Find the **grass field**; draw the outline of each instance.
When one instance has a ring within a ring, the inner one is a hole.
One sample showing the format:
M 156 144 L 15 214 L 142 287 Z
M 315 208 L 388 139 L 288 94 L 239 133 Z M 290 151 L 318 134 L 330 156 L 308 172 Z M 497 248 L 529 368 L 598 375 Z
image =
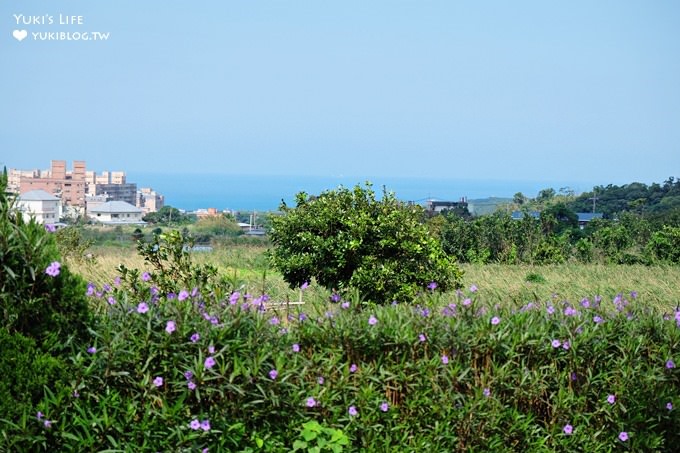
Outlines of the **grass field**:
M 639 302 L 660 311 L 671 311 L 680 301 L 680 268 L 671 266 L 605 265 L 570 264 L 541 266 L 516 265 L 462 265 L 464 272 L 463 284 L 467 289 L 473 284 L 480 288 L 480 296 L 495 303 L 519 306 L 531 301 L 543 302 L 553 300 L 577 302 L 586 297 L 602 296 L 604 301 L 609 301 L 618 293 L 628 295 L 635 290 Z M 265 247 L 240 245 L 216 249 L 212 252 L 195 253 L 194 260 L 198 263 L 207 263 L 217 266 L 220 272 L 228 276 L 254 294 L 265 292 L 276 300 L 299 299 L 299 291 L 290 290 L 279 274 L 268 266 Z M 117 274 L 117 268 L 121 263 L 130 268 L 148 269 L 134 248 L 108 247 L 93 248 L 96 262 L 72 262 L 71 266 L 88 280 L 99 284 L 110 283 Z M 325 290 L 312 286 L 305 297 L 316 296 L 327 297 Z

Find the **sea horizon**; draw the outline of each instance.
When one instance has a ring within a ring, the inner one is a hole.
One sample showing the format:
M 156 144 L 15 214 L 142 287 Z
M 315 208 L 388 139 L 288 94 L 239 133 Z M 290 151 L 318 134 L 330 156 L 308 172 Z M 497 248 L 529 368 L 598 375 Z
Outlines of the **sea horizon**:
M 215 173 L 191 173 L 176 174 L 127 171 L 127 182 L 136 183 L 138 188 L 150 187 L 165 197 L 165 204 L 187 211 L 210 208 L 238 211 L 276 211 L 282 201 L 294 206 L 295 195 L 302 191 L 313 195 L 342 186 L 351 188 L 358 184 L 371 183 L 376 193 L 380 195 L 384 186 L 400 200 L 422 203 L 429 199 L 453 201 L 491 198 L 512 198 L 518 191 L 533 199 L 541 189 L 553 188 L 557 191 L 563 187 L 568 187 L 576 193 L 592 190 L 594 186 L 584 182 L 564 181 L 539 181 L 445 178 L 368 176 L 330 176 L 234 175 Z

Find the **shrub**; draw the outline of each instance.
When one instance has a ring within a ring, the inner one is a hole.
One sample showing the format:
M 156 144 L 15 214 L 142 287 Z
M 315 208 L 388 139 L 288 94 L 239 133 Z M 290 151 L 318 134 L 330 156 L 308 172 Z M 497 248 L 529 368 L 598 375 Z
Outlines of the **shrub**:
M 70 336 L 81 340 L 87 336 L 86 328 L 90 318 L 89 308 L 84 295 L 85 285 L 81 278 L 70 273 L 67 265 L 60 263 L 60 258 L 54 238 L 43 225 L 39 224 L 32 218 L 26 221 L 23 215 L 14 208 L 14 199 L 6 193 L 7 177 L 5 172 L 0 179 L 0 327 L 35 339 L 41 346 L 62 348 Z
M 365 187 L 357 186 L 352 190 L 345 188 L 324 192 L 316 198 L 303 193 L 296 195 L 296 208 L 290 208 L 284 203 L 281 207 L 282 215 L 273 217 L 270 238 L 273 245 L 272 262 L 293 289 L 314 278 L 325 288 L 345 291 L 354 287 L 368 300 L 380 303 L 389 303 L 394 300 L 410 301 L 418 291 L 423 291 L 430 282 L 436 282 L 442 290 L 460 285 L 461 271 L 445 256 L 437 240 L 430 236 L 427 228 L 422 222 L 423 215 L 422 208 L 405 204 L 397 200 L 393 194 L 383 190 L 382 199 L 378 200 L 369 183 Z
M 43 397 L 45 387 L 57 390 L 63 387 L 69 375 L 66 363 L 40 350 L 32 339 L 25 337 L 19 333 L 11 334 L 4 328 L 0 326 L 0 377 L 0 418 L 16 421 L 26 414 L 35 415 L 34 409 Z
M 223 301 L 201 290 L 179 298 L 161 297 L 147 281 L 135 299 L 119 288 L 91 293 L 107 306 L 90 353 L 80 351 L 72 357 L 77 371 L 71 378 L 77 397 L 48 397 L 38 407 L 54 423 L 50 429 L 31 434 L 31 430 L 0 422 L 0 449 L 79 451 L 122 450 L 153 451 L 290 451 L 295 448 L 323 447 L 339 451 L 347 439 L 346 451 L 608 451 L 624 446 L 633 451 L 674 451 L 680 439 L 677 431 L 680 377 L 674 362 L 680 339 L 676 318 L 665 318 L 636 307 L 634 299 L 618 295 L 607 305 L 598 298 L 501 308 L 484 302 L 477 292 L 461 292 L 451 297 L 430 294 L 422 296 L 415 307 L 409 304 L 362 307 L 356 298 L 331 306 L 324 303 L 298 311 L 263 309 L 264 298 L 255 299 L 235 293 Z M 49 436 L 50 444 L 36 448 L 39 436 Z M 625 443 L 617 437 L 622 430 L 630 434 Z
M 647 247 L 647 252 L 652 255 L 653 258 L 657 260 L 675 264 L 680 264 L 680 227 L 664 226 L 662 230 L 653 233 Z

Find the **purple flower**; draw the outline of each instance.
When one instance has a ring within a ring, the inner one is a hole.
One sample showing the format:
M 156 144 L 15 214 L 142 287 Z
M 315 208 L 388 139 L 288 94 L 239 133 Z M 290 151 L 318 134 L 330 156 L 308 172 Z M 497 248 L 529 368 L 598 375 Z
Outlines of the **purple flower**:
M 551 305 L 549 305 L 546 310 L 548 314 L 552 315 L 553 313 L 554 315 L 555 309 L 552 305 Z
M 486 397 L 490 397 L 491 393 L 489 388 L 484 388 L 483 391 L 483 395 Z
M 235 305 L 238 301 L 240 298 L 240 293 L 238 292 L 233 292 L 230 296 L 229 300 L 230 304 L 231 305 Z
M 553 339 L 551 343 L 552 347 L 554 348 L 558 348 L 562 345 L 561 344 L 560 340 L 556 339 Z
M 113 282 L 116 287 L 119 287 L 121 283 L 121 278 L 120 276 L 116 276 Z
M 667 369 L 671 369 L 675 368 L 675 362 L 674 364 L 673 360 L 668 360 L 666 363 L 666 367 Z
M 273 369 L 269 371 L 269 375 L 270 379 L 274 380 L 276 379 L 278 375 L 278 371 L 275 369 Z
M 116 301 L 114 297 L 113 296 L 109 296 L 107 299 L 108 304 L 111 305 L 115 305 L 116 303 Z
M 348 411 L 349 415 L 353 417 L 358 415 L 358 412 L 355 406 L 350 406 L 348 409 Z
M 46 418 L 43 423 L 45 428 L 49 429 L 52 427 L 53 421 L 51 420 L 47 420 Z
M 188 370 L 183 373 L 184 377 L 188 380 L 192 379 L 193 375 L 192 371 Z
M 196 419 L 193 419 L 190 423 L 190 425 L 189 425 L 192 430 L 197 430 L 201 427 L 201 423 Z
M 340 301 L 341 298 L 340 295 L 334 292 L 330 297 L 331 301 L 336 303 Z
M 195 332 L 197 333 L 192 334 L 190 338 L 191 342 L 196 343 L 200 338 L 200 337 L 199 333 Z
M 576 381 L 578 378 L 578 376 L 576 372 L 571 372 L 570 374 L 570 378 L 572 381 Z
M 426 341 L 426 337 L 425 335 L 421 333 L 418 337 L 420 342 L 424 342 Z
M 603 318 L 597 315 L 593 317 L 593 321 L 597 324 L 599 324 L 603 322 Z
M 441 356 L 441 360 L 444 365 L 445 363 L 445 365 L 449 363 L 449 359 L 447 355 L 446 356 L 445 354 Z
M 589 308 L 590 306 L 590 302 L 588 298 L 585 298 L 581 300 L 581 306 L 585 308 Z
M 59 262 L 55 261 L 56 262 L 53 262 L 46 268 L 45 273 L 51 277 L 55 277 L 59 275 L 60 273 L 60 266 L 61 266 Z
M 562 344 L 562 348 L 566 350 L 569 350 L 570 348 L 570 342 L 567 340 L 565 340 Z
M 306 289 L 309 287 L 309 282 L 305 281 L 300 287 L 300 289 L 304 291 Z
M 161 387 L 163 384 L 163 378 L 159 376 L 157 376 L 153 381 L 154 386 L 159 387 Z
M 673 405 L 672 402 L 668 402 L 666 405 L 667 410 L 671 411 L 673 409 Z
M 50 233 L 54 233 L 56 230 L 56 226 L 52 224 L 45 224 L 44 227 L 46 232 Z
M 292 345 L 292 348 L 293 352 L 298 353 L 300 351 L 300 347 L 299 344 L 296 343 Z
M 172 334 L 176 329 L 176 326 L 175 321 L 170 320 L 170 321 L 167 322 L 166 327 L 165 329 L 168 334 Z
M 318 404 L 316 400 L 312 397 L 308 397 L 306 400 L 306 406 L 310 408 L 314 407 Z
M 616 396 L 613 394 L 609 394 L 607 398 L 607 402 L 612 405 L 616 402 Z
M 187 383 L 187 387 L 191 390 L 195 390 L 196 386 L 196 384 L 192 381 L 188 381 Z
M 189 294 L 187 290 L 181 290 L 179 293 L 178 298 L 177 296 L 178 301 L 182 301 L 186 300 L 189 296 Z
M 317 380 L 317 381 L 319 385 L 323 385 L 325 381 L 324 377 L 323 376 L 319 376 Z
M 627 432 L 620 432 L 620 433 L 618 436 L 618 437 L 622 442 L 626 442 L 627 441 L 629 437 Z
M 478 291 L 478 287 L 477 286 L 473 284 L 474 285 L 471 285 L 469 289 L 470 291 L 470 292 L 474 293 Z
M 436 282 L 432 281 L 427 286 L 428 289 L 432 291 L 434 291 L 438 286 Z
M 472 304 L 472 300 L 469 298 L 465 298 L 462 303 L 463 306 L 470 306 Z
M 565 308 L 564 313 L 565 316 L 575 316 L 577 313 L 577 311 L 572 307 L 569 306 Z
M 369 318 L 368 323 L 368 324 L 372 326 L 376 324 L 377 324 L 378 321 L 377 318 L 373 315 L 372 314 Z
M 358 366 L 356 364 L 352 363 L 349 369 L 350 373 L 354 373 L 358 370 Z
M 494 316 L 491 320 L 491 324 L 494 325 L 498 325 L 500 322 L 500 318 L 496 316 Z
M 87 352 L 91 354 L 95 354 L 97 351 L 96 347 L 92 346 L 87 349 Z
M 565 434 L 566 435 L 571 435 L 573 432 L 573 426 L 569 424 L 568 424 L 563 427 L 563 431 Z
M 141 280 L 145 282 L 149 281 L 151 279 L 151 275 L 147 272 L 143 272 L 141 276 Z
M 630 294 L 630 295 L 632 299 L 636 299 L 638 296 L 638 292 L 636 291 L 632 291 Z
M 279 325 L 280 321 L 278 317 L 274 316 L 269 321 L 270 324 L 273 325 Z
M 215 359 L 211 356 L 207 357 L 204 363 L 204 367 L 207 369 L 209 369 L 213 367 L 216 363 Z
M 209 431 L 211 428 L 209 420 L 205 419 L 207 420 L 203 420 L 200 424 L 200 428 L 204 431 Z
M 149 306 L 144 302 L 142 302 L 138 304 L 137 308 L 137 312 L 141 314 L 148 312 L 149 308 Z
M 38 420 L 42 420 L 44 418 L 44 414 L 40 411 L 38 411 L 36 415 L 37 419 Z
M 213 354 L 215 353 L 215 349 L 214 345 L 210 345 L 208 348 L 208 352 L 209 354 Z
M 96 287 L 93 283 L 89 282 L 87 285 L 86 295 L 89 296 L 91 296 L 95 294 Z
M 387 412 L 389 409 L 389 404 L 386 402 L 382 402 L 379 407 L 382 412 Z
M 341 308 L 344 309 L 348 309 L 350 307 L 350 303 L 346 301 L 341 303 Z

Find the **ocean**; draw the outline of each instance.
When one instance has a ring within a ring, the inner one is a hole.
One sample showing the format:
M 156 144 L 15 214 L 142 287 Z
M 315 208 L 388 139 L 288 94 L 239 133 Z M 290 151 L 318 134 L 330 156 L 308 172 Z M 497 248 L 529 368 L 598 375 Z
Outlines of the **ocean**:
M 188 211 L 211 207 L 219 210 L 252 211 L 276 211 L 283 199 L 291 207 L 294 203 L 295 194 L 301 191 L 314 194 L 341 186 L 350 188 L 370 180 L 378 196 L 384 186 L 402 200 L 423 203 L 428 199 L 458 201 L 464 197 L 470 200 L 492 197 L 512 198 L 518 191 L 529 197 L 535 197 L 540 190 L 551 187 L 557 191 L 563 187 L 569 187 L 577 192 L 592 190 L 592 186 L 587 186 L 583 183 L 566 182 L 477 180 L 429 178 L 375 177 L 266 176 L 215 174 L 167 174 L 136 172 L 127 172 L 127 182 L 137 183 L 138 188 L 150 187 L 165 196 L 165 204 Z

